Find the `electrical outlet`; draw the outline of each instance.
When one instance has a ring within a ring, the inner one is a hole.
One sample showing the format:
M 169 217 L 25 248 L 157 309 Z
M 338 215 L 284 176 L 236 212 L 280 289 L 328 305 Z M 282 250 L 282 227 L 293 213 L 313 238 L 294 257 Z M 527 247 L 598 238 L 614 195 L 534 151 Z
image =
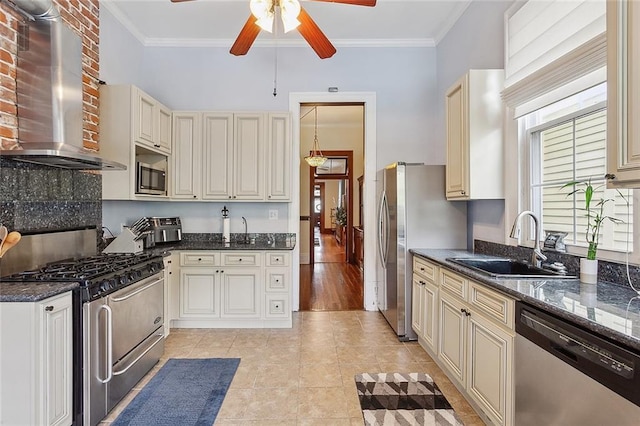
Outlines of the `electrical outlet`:
M 269 210 L 268 215 L 269 219 L 272 220 L 277 220 L 278 218 L 278 210 Z

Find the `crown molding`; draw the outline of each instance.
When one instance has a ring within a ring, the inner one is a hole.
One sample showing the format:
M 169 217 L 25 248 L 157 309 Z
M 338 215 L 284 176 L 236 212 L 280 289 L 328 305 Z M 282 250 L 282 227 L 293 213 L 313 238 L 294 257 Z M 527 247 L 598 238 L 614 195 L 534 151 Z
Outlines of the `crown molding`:
M 116 19 L 122 25 L 143 45 L 145 45 L 145 37 L 136 27 L 133 23 L 121 10 L 117 5 L 116 7 L 116 2 L 100 0 L 99 3 L 99 7 L 102 8 L 103 7 L 109 11 Z
M 453 27 L 470 5 L 472 2 L 472 0 L 466 0 L 462 1 L 456 2 L 456 10 L 450 16 L 448 20 L 443 23 L 435 38 L 435 45 L 439 44 L 442 40 Z

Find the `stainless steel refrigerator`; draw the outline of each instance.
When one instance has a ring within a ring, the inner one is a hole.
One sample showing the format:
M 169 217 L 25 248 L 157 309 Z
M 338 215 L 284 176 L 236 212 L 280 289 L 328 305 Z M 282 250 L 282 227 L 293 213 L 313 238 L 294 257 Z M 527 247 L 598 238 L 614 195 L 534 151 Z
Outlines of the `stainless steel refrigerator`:
M 416 340 L 417 336 L 411 327 L 412 289 L 412 256 L 409 249 L 432 248 L 467 248 L 467 209 L 466 202 L 448 202 L 445 197 L 445 167 L 419 164 L 398 163 L 389 165 L 377 173 L 378 212 L 377 225 L 378 245 L 377 268 L 377 302 L 378 308 L 401 340 Z

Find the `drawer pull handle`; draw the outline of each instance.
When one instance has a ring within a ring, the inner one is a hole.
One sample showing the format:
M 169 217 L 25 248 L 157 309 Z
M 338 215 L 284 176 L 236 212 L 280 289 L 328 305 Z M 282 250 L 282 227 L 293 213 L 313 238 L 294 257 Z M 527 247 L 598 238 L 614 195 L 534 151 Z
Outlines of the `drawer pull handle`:
M 50 312 L 54 310 L 54 307 L 50 305 L 45 307 L 45 311 Z

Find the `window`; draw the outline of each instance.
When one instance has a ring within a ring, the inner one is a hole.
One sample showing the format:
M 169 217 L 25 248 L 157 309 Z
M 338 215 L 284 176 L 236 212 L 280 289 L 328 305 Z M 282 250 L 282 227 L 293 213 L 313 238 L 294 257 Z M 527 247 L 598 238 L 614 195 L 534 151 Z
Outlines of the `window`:
M 572 187 L 563 187 L 567 182 L 578 181 L 584 182 L 590 180 L 595 190 L 592 204 L 604 198 L 613 200 L 605 203 L 604 215 L 616 218 L 624 223 L 619 224 L 606 220 L 601 227 L 599 250 L 625 252 L 633 247 L 633 206 L 632 191 L 626 190 L 606 189 L 605 173 L 606 167 L 606 85 L 602 84 L 520 118 L 529 155 L 525 167 L 529 170 L 528 195 L 529 206 L 541 219 L 543 230 L 547 232 L 553 231 L 566 233 L 565 244 L 573 246 L 587 246 L 585 235 L 587 220 L 584 208 L 584 194 L 580 192 L 571 195 Z

